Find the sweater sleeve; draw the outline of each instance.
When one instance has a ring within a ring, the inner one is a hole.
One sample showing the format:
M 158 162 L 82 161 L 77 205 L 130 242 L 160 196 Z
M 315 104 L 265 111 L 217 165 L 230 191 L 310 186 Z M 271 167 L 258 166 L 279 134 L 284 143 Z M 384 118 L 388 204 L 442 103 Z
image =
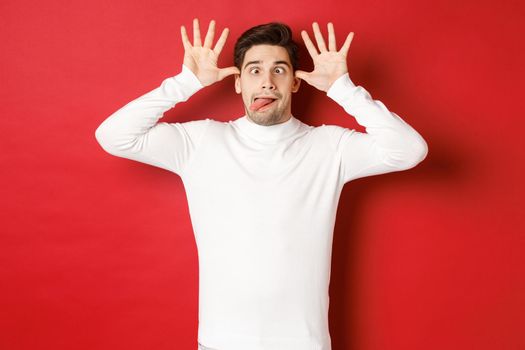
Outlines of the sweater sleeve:
M 191 96 L 204 87 L 190 69 L 182 64 L 182 71 L 175 76 L 165 79 L 160 86 L 128 103 L 111 115 L 99 125 L 95 132 L 95 137 L 102 148 L 107 152 L 112 155 L 137 161 L 165 169 L 180 175 L 197 147 L 208 125 L 210 119 L 192 121 L 180 123 L 174 123 L 158 122 L 164 112 L 174 107 L 177 103 L 187 101 Z
M 381 101 L 372 99 L 369 93 L 363 87 L 354 85 L 347 72 L 335 81 L 327 92 L 327 96 L 343 107 L 346 112 L 354 116 L 357 122 L 365 127 L 366 133 L 359 132 L 355 130 L 334 126 L 328 128 L 331 142 L 335 145 L 336 151 L 341 158 L 342 166 L 342 179 L 344 183 L 362 177 L 410 169 L 422 161 L 428 153 L 428 146 L 422 136 L 395 113 L 389 111 Z

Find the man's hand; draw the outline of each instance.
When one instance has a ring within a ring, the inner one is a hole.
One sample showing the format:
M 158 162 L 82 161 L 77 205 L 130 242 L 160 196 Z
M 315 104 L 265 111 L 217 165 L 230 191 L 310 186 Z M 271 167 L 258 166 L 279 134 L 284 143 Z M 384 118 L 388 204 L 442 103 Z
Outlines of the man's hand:
M 215 21 L 211 19 L 205 39 L 204 45 L 202 45 L 200 34 L 198 18 L 193 19 L 193 28 L 194 42 L 193 47 L 190 42 L 185 27 L 181 25 L 181 33 L 183 44 L 185 49 L 184 60 L 183 64 L 189 68 L 197 77 L 204 87 L 219 81 L 232 74 L 240 74 L 239 69 L 234 66 L 221 69 L 217 67 L 218 57 L 224 46 L 228 35 L 229 29 L 225 28 L 222 33 L 213 50 L 211 48 L 215 30 Z
M 311 73 L 299 70 L 295 71 L 295 76 L 306 81 L 309 84 L 322 91 L 327 92 L 334 81 L 348 72 L 346 58 L 354 33 L 350 32 L 340 50 L 336 52 L 336 42 L 333 24 L 330 22 L 328 23 L 329 41 L 329 48 L 327 49 L 317 22 L 313 22 L 313 28 L 314 32 L 320 52 L 319 54 L 314 45 L 310 39 L 307 32 L 303 30 L 301 34 L 307 48 L 314 62 L 314 69 Z

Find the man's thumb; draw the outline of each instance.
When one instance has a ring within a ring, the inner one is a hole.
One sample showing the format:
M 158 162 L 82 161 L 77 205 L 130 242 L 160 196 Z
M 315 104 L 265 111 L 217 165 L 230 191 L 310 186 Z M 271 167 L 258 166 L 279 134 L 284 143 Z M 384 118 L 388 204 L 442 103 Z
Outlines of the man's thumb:
M 304 71 L 300 70 L 296 70 L 295 72 L 295 76 L 300 79 L 304 80 L 308 82 L 310 74 Z
M 233 74 L 240 74 L 240 73 L 239 69 L 235 66 L 231 66 L 231 67 L 224 68 L 219 70 L 219 81 L 224 79 L 226 77 Z

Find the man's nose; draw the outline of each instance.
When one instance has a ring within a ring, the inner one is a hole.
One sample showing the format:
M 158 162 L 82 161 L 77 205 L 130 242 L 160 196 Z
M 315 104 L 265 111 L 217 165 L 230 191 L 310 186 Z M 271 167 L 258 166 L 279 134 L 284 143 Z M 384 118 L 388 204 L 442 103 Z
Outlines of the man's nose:
M 271 72 L 264 74 L 264 76 L 262 84 L 263 89 L 267 89 L 271 90 L 275 89 L 275 85 L 273 81 L 273 78 Z

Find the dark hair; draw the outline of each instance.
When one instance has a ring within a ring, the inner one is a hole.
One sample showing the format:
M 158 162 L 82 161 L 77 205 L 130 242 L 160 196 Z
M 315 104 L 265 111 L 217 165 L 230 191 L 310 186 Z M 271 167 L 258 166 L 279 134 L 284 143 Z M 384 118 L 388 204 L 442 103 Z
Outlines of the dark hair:
M 234 49 L 234 64 L 241 72 L 242 68 L 242 64 L 246 53 L 252 46 L 264 44 L 271 45 L 283 46 L 287 51 L 294 71 L 298 69 L 298 47 L 292 38 L 292 32 L 289 26 L 283 23 L 277 22 L 271 22 L 264 24 L 258 25 L 247 30 L 237 39 Z

